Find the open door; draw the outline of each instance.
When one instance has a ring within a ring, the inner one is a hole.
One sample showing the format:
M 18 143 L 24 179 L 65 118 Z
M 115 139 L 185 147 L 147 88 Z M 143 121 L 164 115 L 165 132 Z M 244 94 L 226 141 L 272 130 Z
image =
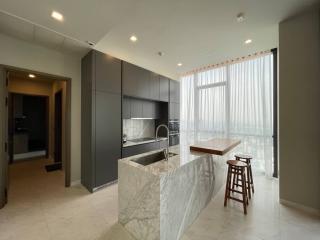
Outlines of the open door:
M 4 207 L 7 202 L 8 180 L 8 130 L 7 126 L 8 110 L 8 104 L 7 81 L 7 75 L 5 70 L 3 66 L 0 66 L 0 208 Z

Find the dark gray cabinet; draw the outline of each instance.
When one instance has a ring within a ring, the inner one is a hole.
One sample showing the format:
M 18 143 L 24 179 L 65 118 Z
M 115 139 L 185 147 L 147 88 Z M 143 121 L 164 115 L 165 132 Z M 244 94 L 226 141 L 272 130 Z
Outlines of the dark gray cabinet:
M 130 107 L 131 105 L 130 113 L 130 117 L 133 118 L 142 118 L 143 116 L 143 101 L 139 99 L 135 99 L 133 98 L 129 101 L 131 101 Z
M 151 72 L 150 73 L 150 99 L 158 101 L 159 99 L 160 101 L 160 82 L 159 75 L 155 73 Z
M 138 81 L 139 81 L 137 77 L 135 77 L 136 73 L 135 71 L 136 69 L 133 65 L 123 61 L 122 64 L 122 84 L 123 94 L 129 96 L 136 96 L 138 93 L 137 86 L 138 88 Z
M 123 97 L 122 104 L 123 108 L 122 106 L 122 118 L 125 119 L 130 119 L 131 117 L 131 102 L 129 98 L 125 97 Z
M 96 91 L 96 122 L 95 129 L 96 143 L 95 172 L 95 183 L 96 187 L 100 186 L 117 179 L 117 160 L 121 158 L 121 112 L 121 95 Z
M 159 102 L 147 100 L 133 98 L 127 97 L 123 97 L 122 106 L 122 115 L 124 119 L 137 118 L 146 118 L 155 119 L 160 118 L 160 109 Z
M 155 118 L 155 103 L 151 101 L 143 101 L 142 104 L 142 117 L 145 118 Z
M 169 118 L 178 119 L 179 115 L 179 83 L 157 74 L 142 68 L 94 50 L 92 50 L 82 59 L 81 66 L 81 130 L 81 182 L 91 192 L 99 187 L 117 180 L 117 171 L 118 161 L 123 153 L 123 157 L 137 154 L 154 150 L 165 146 L 166 142 L 160 142 L 133 146 L 126 148 L 122 148 L 122 119 L 137 118 L 151 118 L 161 122 L 167 122 L 168 118 L 168 103 L 170 100 L 170 108 Z
M 81 182 L 91 192 L 101 186 L 114 181 L 117 179 L 117 163 L 121 156 L 121 146 L 122 142 L 121 133 L 121 123 L 122 119 L 121 114 L 121 61 L 93 50 L 82 59 L 81 74 L 82 74 L 81 87 L 81 92 L 82 96 L 81 107 L 81 127 L 82 131 L 81 142 Z
M 123 61 L 122 67 L 123 93 L 124 95 L 136 97 L 146 98 L 150 98 L 150 91 L 151 87 L 150 80 L 150 71 L 147 70 L 137 66 Z
M 179 103 L 180 101 L 180 84 L 179 82 L 174 80 L 170 80 L 169 93 L 170 91 L 170 102 L 172 102 Z
M 121 60 L 118 59 L 106 54 L 96 51 L 94 51 L 95 63 L 95 89 L 102 91 L 108 92 L 117 93 L 121 94 Z
M 172 120 L 179 120 L 180 118 L 180 84 L 178 81 L 172 80 L 170 78 L 169 85 L 169 94 L 170 92 L 169 101 L 169 119 Z
M 159 100 L 161 101 L 168 102 L 169 100 L 169 79 L 165 77 L 160 75 L 159 78 Z
M 122 157 L 128 157 L 139 154 L 145 153 L 147 152 L 156 150 L 161 148 L 165 148 L 167 144 L 167 140 L 163 141 L 149 143 L 137 145 L 132 146 L 124 147 L 122 151 Z
M 172 120 L 179 120 L 180 118 L 180 104 L 178 103 L 170 102 L 169 105 L 169 119 Z

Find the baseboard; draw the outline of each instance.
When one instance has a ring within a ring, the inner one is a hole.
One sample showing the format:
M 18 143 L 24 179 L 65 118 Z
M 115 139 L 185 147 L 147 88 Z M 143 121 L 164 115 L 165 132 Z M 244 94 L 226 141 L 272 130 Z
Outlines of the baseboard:
M 119 181 L 117 180 L 110 182 L 101 186 L 94 188 L 93 191 L 94 192 L 98 191 L 109 186 L 117 183 Z
M 279 203 L 290 207 L 291 207 L 302 210 L 309 213 L 314 214 L 318 216 L 320 216 L 320 210 L 305 206 L 301 204 L 294 202 L 282 199 L 280 199 Z
M 81 180 L 74 180 L 76 181 L 72 181 L 70 185 L 72 187 L 81 185 Z

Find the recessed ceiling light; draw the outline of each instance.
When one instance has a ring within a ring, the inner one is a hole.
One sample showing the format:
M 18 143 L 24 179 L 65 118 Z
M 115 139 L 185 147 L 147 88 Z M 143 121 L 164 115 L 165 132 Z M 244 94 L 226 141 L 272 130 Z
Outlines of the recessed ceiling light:
M 132 42 L 136 42 L 138 40 L 136 36 L 134 35 L 133 34 L 130 38 L 130 39 Z
M 182 63 L 178 63 L 177 66 L 181 67 L 183 64 Z
M 247 39 L 246 41 L 245 39 L 245 44 L 251 44 L 252 43 L 252 39 Z
M 56 11 L 52 11 L 51 16 L 53 18 L 59 21 L 63 21 L 64 18 L 62 14 Z
M 243 13 L 239 13 L 237 16 L 237 22 L 241 23 L 242 22 L 245 20 L 245 17 Z
M 33 78 L 37 77 L 33 74 L 29 74 L 29 76 L 28 74 L 29 78 Z

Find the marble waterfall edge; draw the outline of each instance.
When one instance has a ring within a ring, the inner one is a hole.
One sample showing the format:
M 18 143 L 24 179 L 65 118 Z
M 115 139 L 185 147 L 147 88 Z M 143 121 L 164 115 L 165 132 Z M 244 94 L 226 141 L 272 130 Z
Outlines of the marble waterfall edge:
M 124 159 L 119 161 L 119 221 L 136 239 L 147 240 L 172 240 L 179 239 L 183 234 L 187 227 L 190 226 L 219 190 L 223 184 L 222 180 L 225 173 L 225 161 L 218 156 L 205 154 L 194 154 L 178 149 L 180 154 L 174 157 L 170 158 L 168 162 L 164 162 L 147 166 L 142 166 L 130 161 L 131 158 Z

